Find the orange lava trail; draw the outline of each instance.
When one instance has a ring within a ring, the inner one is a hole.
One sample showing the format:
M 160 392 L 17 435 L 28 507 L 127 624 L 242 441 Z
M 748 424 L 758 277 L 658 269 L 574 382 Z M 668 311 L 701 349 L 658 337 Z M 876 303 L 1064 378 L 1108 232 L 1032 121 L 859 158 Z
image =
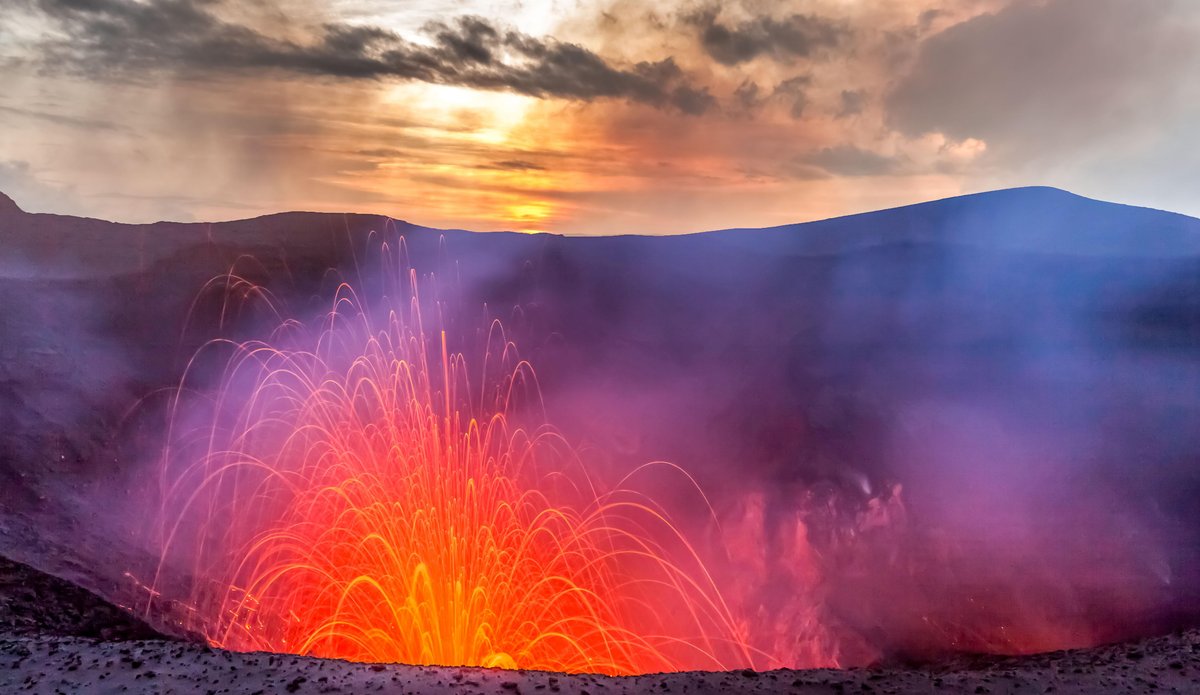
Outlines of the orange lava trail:
M 180 390 L 164 459 L 162 521 L 163 560 L 156 586 L 182 582 L 189 613 L 184 622 L 218 647 L 323 656 L 361 661 L 518 668 L 622 674 L 748 666 L 757 658 L 693 546 L 654 500 L 629 488 L 603 488 L 560 434 L 545 425 L 529 426 L 522 398 L 536 402 L 536 380 L 497 324 L 491 324 L 484 361 L 508 365 L 497 379 L 484 374 L 473 384 L 465 356 L 449 350 L 446 330 L 424 330 L 414 274 L 408 274 L 407 301 L 392 302 L 383 320 L 374 320 L 350 287 L 342 284 L 319 331 L 289 321 L 271 342 L 215 343 L 233 351 L 206 408 L 185 407 L 188 379 Z

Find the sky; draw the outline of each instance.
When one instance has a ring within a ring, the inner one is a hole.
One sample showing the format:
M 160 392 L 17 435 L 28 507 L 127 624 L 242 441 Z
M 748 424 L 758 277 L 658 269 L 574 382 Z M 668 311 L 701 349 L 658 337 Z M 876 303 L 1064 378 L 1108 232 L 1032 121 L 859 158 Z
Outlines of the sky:
M 28 211 L 82 215 L 129 222 L 226 220 L 286 210 L 380 213 L 428 226 L 586 234 L 671 233 L 799 222 L 999 188 L 1047 184 L 1092 197 L 1200 215 L 1200 2 L 1193 0 L 399 0 L 3 0 L 0 4 L 0 189 Z

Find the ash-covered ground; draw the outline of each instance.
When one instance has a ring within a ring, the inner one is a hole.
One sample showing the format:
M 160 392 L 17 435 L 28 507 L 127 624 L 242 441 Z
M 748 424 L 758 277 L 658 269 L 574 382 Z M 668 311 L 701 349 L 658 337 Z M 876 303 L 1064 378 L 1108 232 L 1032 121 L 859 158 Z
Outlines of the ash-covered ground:
M 966 656 L 930 665 L 873 669 L 661 674 L 620 678 L 538 672 L 359 664 L 341 661 L 259 653 L 233 653 L 163 637 L 138 620 L 71 583 L 0 558 L 0 693 L 207 693 L 211 694 L 324 693 L 439 693 L 470 694 L 573 693 L 584 695 L 615 695 L 621 693 L 1053 693 L 1200 692 L 1200 629 L 1106 647 L 1012 658 Z
M 167 639 L 144 622 L 76 585 L 7 559 L 0 557 L 0 631 L 6 639 L 48 637 L 77 637 L 95 640 L 120 641 Z

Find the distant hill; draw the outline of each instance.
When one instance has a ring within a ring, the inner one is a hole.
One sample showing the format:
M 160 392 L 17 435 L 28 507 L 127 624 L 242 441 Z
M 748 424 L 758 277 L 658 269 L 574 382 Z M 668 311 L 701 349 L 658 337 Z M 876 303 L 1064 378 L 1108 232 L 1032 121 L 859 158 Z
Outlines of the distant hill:
M 848 247 L 909 241 L 957 243 L 1017 251 L 1146 257 L 1200 255 L 1200 220 L 1179 214 L 1094 200 L 1049 187 L 1029 187 L 994 191 L 809 223 L 786 225 L 756 231 L 792 237 L 796 247 L 811 252 L 835 252 Z

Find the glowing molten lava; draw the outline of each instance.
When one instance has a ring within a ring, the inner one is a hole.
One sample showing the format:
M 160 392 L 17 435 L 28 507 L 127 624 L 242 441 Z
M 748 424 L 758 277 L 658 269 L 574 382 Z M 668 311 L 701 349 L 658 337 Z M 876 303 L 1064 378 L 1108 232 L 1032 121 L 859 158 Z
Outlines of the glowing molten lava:
M 413 274 L 393 298 L 367 308 L 345 284 L 338 289 L 332 310 L 316 327 L 285 321 L 270 342 L 215 342 L 208 349 L 232 349 L 204 408 L 182 394 L 176 407 L 163 476 L 163 562 L 155 587 L 186 597 L 186 627 L 202 633 L 214 646 L 335 657 L 358 661 L 503 667 L 622 674 L 749 665 L 753 656 L 693 546 L 651 499 L 621 486 L 603 488 L 588 475 L 577 453 L 549 427 L 518 424 L 537 403 L 536 381 L 496 323 L 485 335 L 480 372 L 472 373 L 464 354 L 451 350 L 444 323 L 426 333 Z

